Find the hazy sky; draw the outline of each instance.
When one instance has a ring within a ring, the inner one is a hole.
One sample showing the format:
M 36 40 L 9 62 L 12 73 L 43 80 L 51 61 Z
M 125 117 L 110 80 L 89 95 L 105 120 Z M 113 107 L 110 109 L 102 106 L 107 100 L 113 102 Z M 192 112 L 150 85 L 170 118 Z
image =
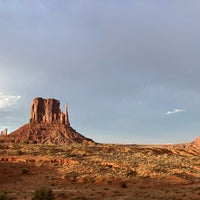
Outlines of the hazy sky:
M 54 98 L 60 99 L 62 108 L 66 101 L 69 105 L 69 116 L 72 127 L 84 135 L 93 139 L 98 142 L 137 143 L 175 143 L 191 141 L 200 134 L 200 11 L 200 0 L 170 0 L 166 1 L 160 0 L 100 0 L 36 0 L 32 1 L 22 0 L 0 0 L 0 129 L 8 128 L 10 132 L 28 122 L 31 102 L 34 97 Z

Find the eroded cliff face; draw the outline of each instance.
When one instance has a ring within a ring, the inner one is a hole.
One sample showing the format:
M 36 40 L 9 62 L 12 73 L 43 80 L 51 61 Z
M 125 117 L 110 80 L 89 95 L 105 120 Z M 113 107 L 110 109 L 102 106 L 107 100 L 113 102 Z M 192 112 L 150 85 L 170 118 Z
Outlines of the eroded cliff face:
M 21 127 L 17 130 L 13 132 L 3 139 L 6 142 L 24 143 L 25 142 L 31 143 L 54 144 L 77 143 L 95 143 L 90 139 L 85 137 L 72 128 L 70 125 L 68 117 L 68 108 L 66 104 L 65 107 L 64 112 L 61 111 L 60 106 L 60 101 L 52 98 L 46 99 L 39 97 L 34 99 L 33 100 L 31 106 L 30 119 L 30 123 L 27 124 Z
M 30 123 L 42 123 L 40 122 L 49 123 L 59 123 L 67 125 L 69 125 L 68 114 L 67 108 L 66 110 L 65 108 L 65 113 L 62 112 L 60 108 L 60 101 L 55 99 L 45 99 L 38 97 L 33 100 L 31 107 L 30 119 Z

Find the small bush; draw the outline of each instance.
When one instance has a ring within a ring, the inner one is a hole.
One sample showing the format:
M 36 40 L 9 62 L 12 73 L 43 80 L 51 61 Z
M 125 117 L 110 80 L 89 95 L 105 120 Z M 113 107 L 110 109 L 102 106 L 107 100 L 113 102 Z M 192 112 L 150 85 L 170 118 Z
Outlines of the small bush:
M 126 176 L 129 177 L 129 176 L 133 177 L 137 176 L 137 172 L 135 171 L 129 170 L 131 171 L 127 171 Z
M 50 186 L 55 186 L 55 183 L 53 181 L 51 184 L 50 182 Z
M 122 188 L 127 188 L 127 183 L 125 181 L 121 181 L 121 184 L 120 184 Z
M 23 154 L 23 152 L 22 151 L 18 149 L 17 151 L 16 149 L 16 155 L 19 156 Z
M 29 172 L 28 169 L 24 168 L 22 170 L 22 174 L 27 174 Z
M 76 157 L 77 155 L 73 152 L 71 152 L 70 155 L 70 157 Z
M 28 140 L 24 140 L 23 143 L 24 145 L 29 144 L 29 141 Z
M 0 200 L 10 200 L 10 199 L 7 195 L 6 191 L 0 191 Z
M 54 200 L 54 195 L 52 189 L 44 188 L 46 187 L 43 187 L 36 189 L 33 195 L 33 196 L 32 200 Z
M 51 150 L 47 150 L 46 153 L 47 155 L 51 155 L 52 154 Z

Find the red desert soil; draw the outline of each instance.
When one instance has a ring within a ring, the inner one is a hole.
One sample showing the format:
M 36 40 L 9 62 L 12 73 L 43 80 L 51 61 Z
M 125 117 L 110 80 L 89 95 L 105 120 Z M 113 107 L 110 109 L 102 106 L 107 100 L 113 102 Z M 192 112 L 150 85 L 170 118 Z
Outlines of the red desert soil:
M 31 199 L 36 188 L 43 186 L 52 189 L 57 200 L 67 199 L 72 200 L 79 199 L 98 200 L 96 199 L 108 200 L 117 199 L 121 200 L 154 199 L 184 199 L 200 199 L 200 149 L 196 147 L 192 147 L 181 145 L 169 146 L 158 146 L 116 145 L 96 144 L 86 145 L 82 144 L 54 145 L 24 144 L 10 144 L 0 143 L 0 191 L 7 191 L 8 196 L 20 200 Z

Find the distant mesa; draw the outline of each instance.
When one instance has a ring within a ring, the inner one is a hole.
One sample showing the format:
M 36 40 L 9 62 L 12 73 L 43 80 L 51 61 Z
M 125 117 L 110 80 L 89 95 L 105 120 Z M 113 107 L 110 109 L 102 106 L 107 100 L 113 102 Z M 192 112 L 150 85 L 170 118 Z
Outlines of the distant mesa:
M 36 97 L 38 98 L 33 99 L 31 107 L 30 118 L 30 122 L 24 125 L 15 131 L 11 133 L 6 137 L 2 137 L 4 142 L 26 143 L 30 143 L 55 144 L 78 143 L 82 143 L 91 144 L 95 142 L 90 139 L 85 137 L 72 128 L 69 121 L 68 114 L 68 107 L 66 104 L 65 107 L 64 112 L 61 111 L 60 106 L 60 101 L 52 98 L 46 99 L 40 97 Z

